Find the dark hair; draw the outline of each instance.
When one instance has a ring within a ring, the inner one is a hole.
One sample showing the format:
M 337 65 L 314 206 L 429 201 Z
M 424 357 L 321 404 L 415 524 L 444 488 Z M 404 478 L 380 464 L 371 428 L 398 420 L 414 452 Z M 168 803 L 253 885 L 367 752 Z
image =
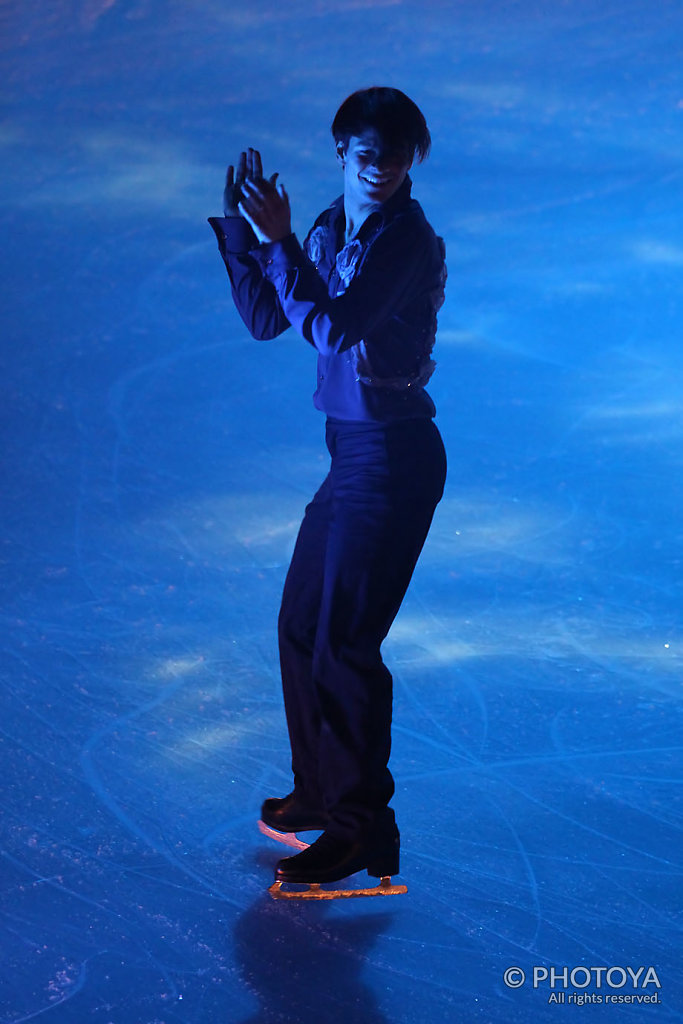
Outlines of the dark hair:
M 431 137 L 423 114 L 414 102 L 400 90 L 389 87 L 373 87 L 354 92 L 342 104 L 336 114 L 331 127 L 334 138 L 346 147 L 351 136 L 360 136 L 367 127 L 375 129 L 384 143 L 392 149 L 408 148 L 412 159 L 417 153 L 418 161 L 423 161 L 430 151 Z

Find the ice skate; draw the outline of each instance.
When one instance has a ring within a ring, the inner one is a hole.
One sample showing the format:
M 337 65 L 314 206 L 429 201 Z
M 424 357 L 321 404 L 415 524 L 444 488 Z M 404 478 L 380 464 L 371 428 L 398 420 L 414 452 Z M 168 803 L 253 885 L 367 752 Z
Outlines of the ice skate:
M 309 848 L 309 844 L 299 839 L 295 832 L 283 832 L 270 827 L 261 819 L 257 823 L 258 830 L 265 836 L 292 848 L 301 851 Z
M 391 876 L 384 876 L 376 886 L 351 889 L 331 888 L 324 888 L 318 883 L 310 883 L 306 889 L 295 890 L 291 889 L 282 889 L 283 882 L 277 880 L 270 886 L 268 891 L 274 899 L 305 900 L 332 900 L 344 898 L 371 897 L 386 895 L 397 895 L 407 893 L 407 886 L 403 884 L 393 884 Z M 283 883 L 289 885 L 292 883 Z
M 309 844 L 298 838 L 296 833 L 310 831 L 323 831 L 327 824 L 327 816 L 322 812 L 314 808 L 297 793 L 294 792 L 283 798 L 271 798 L 264 801 L 261 811 L 261 818 L 258 822 L 258 829 L 264 835 L 297 850 L 302 851 L 308 848 Z
M 339 839 L 324 832 L 317 841 L 298 854 L 280 861 L 277 866 L 275 880 L 268 890 L 274 899 L 312 899 L 321 900 L 401 894 L 407 892 L 407 886 L 393 884 L 391 876 L 399 872 L 399 839 L 377 844 Z M 370 876 L 381 879 L 379 883 L 370 887 L 348 888 L 344 887 L 322 888 L 325 885 L 343 880 L 365 869 Z

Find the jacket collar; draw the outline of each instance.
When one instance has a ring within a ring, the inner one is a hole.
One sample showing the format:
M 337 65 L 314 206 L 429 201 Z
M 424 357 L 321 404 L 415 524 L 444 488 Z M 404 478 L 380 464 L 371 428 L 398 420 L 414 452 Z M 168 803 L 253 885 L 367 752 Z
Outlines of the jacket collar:
M 393 196 L 369 215 L 363 223 L 356 237 L 364 238 L 367 232 L 374 228 L 378 224 L 383 226 L 391 220 L 400 209 L 407 205 L 411 198 L 412 180 L 407 174 L 405 180 Z M 333 215 L 333 222 L 338 233 L 340 226 L 340 221 L 344 216 L 344 198 L 343 194 L 332 203 Z
M 408 174 L 406 178 L 395 194 L 376 212 L 382 216 L 385 221 L 389 220 L 396 212 L 408 203 L 411 197 L 412 184 L 412 180 Z

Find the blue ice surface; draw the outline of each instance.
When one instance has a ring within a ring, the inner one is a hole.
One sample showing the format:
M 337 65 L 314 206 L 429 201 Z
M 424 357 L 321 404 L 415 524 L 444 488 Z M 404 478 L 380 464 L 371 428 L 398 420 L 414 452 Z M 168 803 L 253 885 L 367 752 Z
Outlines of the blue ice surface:
M 683 236 L 681 172 L 683 11 L 673 0 L 516 0 L 324 0 L 227 4 L 219 0 L 45 0 L 39 4 L 5 0 L 0 6 L 6 118 L 0 128 L 3 304 L 2 379 L 3 710 L 0 718 L 2 950 L 0 1020 L 160 1024 L 311 1022 L 514 1024 L 584 1019 L 672 1022 L 683 1019 L 680 974 L 680 784 L 682 361 L 680 339 Z M 407 600 L 385 647 L 396 689 L 393 761 L 407 897 L 315 905 L 274 904 L 265 892 L 280 853 L 254 830 L 260 800 L 288 788 L 288 751 L 279 690 L 274 626 L 282 581 L 303 507 L 326 470 L 321 417 L 312 409 L 313 353 L 291 333 L 273 343 L 253 343 L 234 311 L 206 215 L 219 213 L 224 168 L 246 144 L 257 145 L 288 187 L 299 234 L 340 189 L 328 126 L 339 101 L 357 86 L 398 84 L 424 108 L 434 136 L 433 155 L 414 172 L 415 192 L 448 245 L 450 277 L 432 389 L 451 462 L 448 488 Z M 657 984 L 609 986 L 596 968 L 655 968 Z M 584 976 L 561 971 L 594 967 L 586 992 L 604 1001 L 578 1006 Z M 658 1004 L 605 1003 L 605 995 L 657 995 Z M 533 968 L 559 971 L 559 982 L 533 981 Z M 510 966 L 526 972 L 521 988 L 505 985 Z

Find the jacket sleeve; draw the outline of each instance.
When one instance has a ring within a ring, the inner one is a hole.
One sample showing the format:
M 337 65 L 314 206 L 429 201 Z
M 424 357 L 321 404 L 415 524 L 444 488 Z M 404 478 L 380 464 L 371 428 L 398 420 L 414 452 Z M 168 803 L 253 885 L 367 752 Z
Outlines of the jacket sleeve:
M 281 307 L 290 324 L 324 356 L 349 349 L 363 340 L 371 343 L 371 335 L 422 291 L 427 291 L 439 259 L 436 237 L 428 226 L 407 217 L 395 220 L 368 246 L 346 291 L 337 297 L 330 297 L 325 283 L 308 260 L 293 233 L 280 241 L 260 246 L 255 256 L 263 268 L 263 273 L 276 289 Z
M 267 279 L 258 260 L 254 258 L 253 251 L 258 251 L 259 244 L 249 224 L 242 218 L 210 217 L 208 221 L 215 233 L 219 249 L 229 276 L 234 303 L 252 337 L 261 340 L 274 338 L 291 326 L 279 301 L 276 289 L 271 281 Z

